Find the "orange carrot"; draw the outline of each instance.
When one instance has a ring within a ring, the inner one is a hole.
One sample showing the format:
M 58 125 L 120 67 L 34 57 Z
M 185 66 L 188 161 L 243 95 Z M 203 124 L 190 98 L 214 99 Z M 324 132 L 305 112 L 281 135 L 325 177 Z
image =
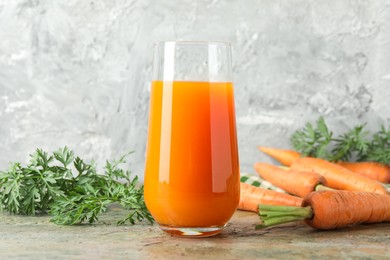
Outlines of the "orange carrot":
M 288 166 L 289 166 L 297 159 L 301 157 L 301 153 L 292 150 L 282 149 L 278 149 L 276 148 L 259 146 L 258 149 L 279 162 L 283 165 Z
M 264 205 L 259 206 L 260 211 L 259 213 L 262 223 L 255 228 L 260 228 L 283 223 L 300 220 L 304 219 L 306 223 L 314 228 L 326 230 L 331 229 L 341 228 L 361 223 L 373 223 L 386 222 L 390 221 L 390 196 L 376 193 L 367 192 L 332 190 L 334 191 L 321 191 L 313 192 L 305 197 L 301 207 L 283 207 Z
M 300 172 L 289 170 L 285 170 L 270 164 L 257 162 L 254 166 L 255 169 L 260 176 L 274 185 L 282 189 L 291 194 L 296 196 L 303 197 L 315 190 L 318 185 L 325 184 L 325 179 L 320 175 L 316 173 L 312 172 Z
M 327 182 L 327 186 L 335 189 L 344 190 L 352 190 L 359 191 L 374 192 L 384 194 L 389 194 L 380 182 L 373 180 L 359 174 L 353 172 L 339 165 L 317 158 L 303 157 L 298 159 L 291 165 L 290 169 L 297 171 L 306 171 L 315 172 L 323 176 Z
M 255 212 L 258 212 L 258 204 L 277 205 L 284 205 L 297 206 L 301 205 L 303 199 L 298 197 L 293 196 L 288 194 L 280 193 L 275 191 L 269 190 L 262 188 L 253 186 L 245 183 L 241 183 L 241 187 L 240 200 L 239 204 L 238 209 Z
M 338 164 L 348 169 L 353 172 L 361 174 L 371 179 L 372 179 L 385 183 L 390 183 L 390 166 L 376 162 L 338 162 Z

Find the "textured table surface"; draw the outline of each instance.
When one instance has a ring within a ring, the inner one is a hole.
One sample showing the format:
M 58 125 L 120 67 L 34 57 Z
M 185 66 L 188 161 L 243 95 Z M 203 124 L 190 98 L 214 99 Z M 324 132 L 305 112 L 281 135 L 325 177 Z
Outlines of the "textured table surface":
M 316 231 L 302 223 L 294 223 L 265 230 L 255 230 L 254 226 L 258 223 L 258 217 L 252 213 L 237 211 L 230 223 L 222 233 L 215 237 L 196 239 L 180 238 L 172 237 L 161 232 L 157 226 L 144 223 L 133 225 L 117 226 L 114 220 L 124 212 L 114 208 L 103 216 L 98 224 L 92 225 L 66 226 L 59 226 L 51 223 L 48 216 L 33 217 L 13 216 L 6 214 L 0 214 L 0 259 L 7 259 L 13 258 L 22 259 L 170 259 L 312 259 L 317 258 L 332 259 L 390 259 L 390 223 L 370 225 L 361 225 L 346 229 L 331 231 Z

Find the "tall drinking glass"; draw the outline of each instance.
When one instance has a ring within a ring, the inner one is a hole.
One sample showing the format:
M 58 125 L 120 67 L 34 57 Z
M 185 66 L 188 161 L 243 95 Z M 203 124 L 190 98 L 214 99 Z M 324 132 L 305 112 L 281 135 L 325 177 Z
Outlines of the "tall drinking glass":
M 239 177 L 239 163 L 236 132 L 235 111 L 233 91 L 230 44 L 217 42 L 161 42 L 155 44 L 150 104 L 148 138 L 144 184 L 144 194 L 147 207 L 161 229 L 175 236 L 187 236 L 200 237 L 218 234 L 230 219 L 238 206 L 240 192 Z

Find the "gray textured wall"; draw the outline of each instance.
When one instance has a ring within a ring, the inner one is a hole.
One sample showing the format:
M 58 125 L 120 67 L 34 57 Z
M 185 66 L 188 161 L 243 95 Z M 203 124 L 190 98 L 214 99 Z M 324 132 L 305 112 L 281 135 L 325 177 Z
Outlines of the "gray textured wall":
M 314 120 L 323 114 L 335 131 L 342 131 L 357 123 L 368 122 L 368 129 L 377 130 L 379 124 L 390 122 L 390 1 L 328 0 L 234 0 L 230 1 L 206 0 L 142 0 L 0 0 L 0 169 L 4 169 L 9 161 L 26 160 L 28 154 L 38 146 L 49 150 L 68 145 L 84 158 L 94 158 L 98 161 L 114 158 L 130 150 L 135 150 L 129 167 L 142 177 L 144 164 L 152 51 L 153 42 L 164 40 L 208 40 L 229 41 L 233 43 L 234 75 L 241 170 L 252 171 L 251 164 L 258 160 L 269 160 L 256 151 L 256 145 L 289 146 L 288 135 L 309 120 Z

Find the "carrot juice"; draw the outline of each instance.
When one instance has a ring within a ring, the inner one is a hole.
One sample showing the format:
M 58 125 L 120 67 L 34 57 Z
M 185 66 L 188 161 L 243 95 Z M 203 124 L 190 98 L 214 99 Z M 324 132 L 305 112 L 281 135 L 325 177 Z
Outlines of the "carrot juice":
M 210 227 L 224 226 L 232 216 L 237 207 L 239 200 L 239 168 L 233 90 L 233 84 L 229 82 L 158 81 L 157 81 L 152 81 L 147 154 L 145 173 L 145 202 L 150 212 L 160 226 L 171 227 Z

